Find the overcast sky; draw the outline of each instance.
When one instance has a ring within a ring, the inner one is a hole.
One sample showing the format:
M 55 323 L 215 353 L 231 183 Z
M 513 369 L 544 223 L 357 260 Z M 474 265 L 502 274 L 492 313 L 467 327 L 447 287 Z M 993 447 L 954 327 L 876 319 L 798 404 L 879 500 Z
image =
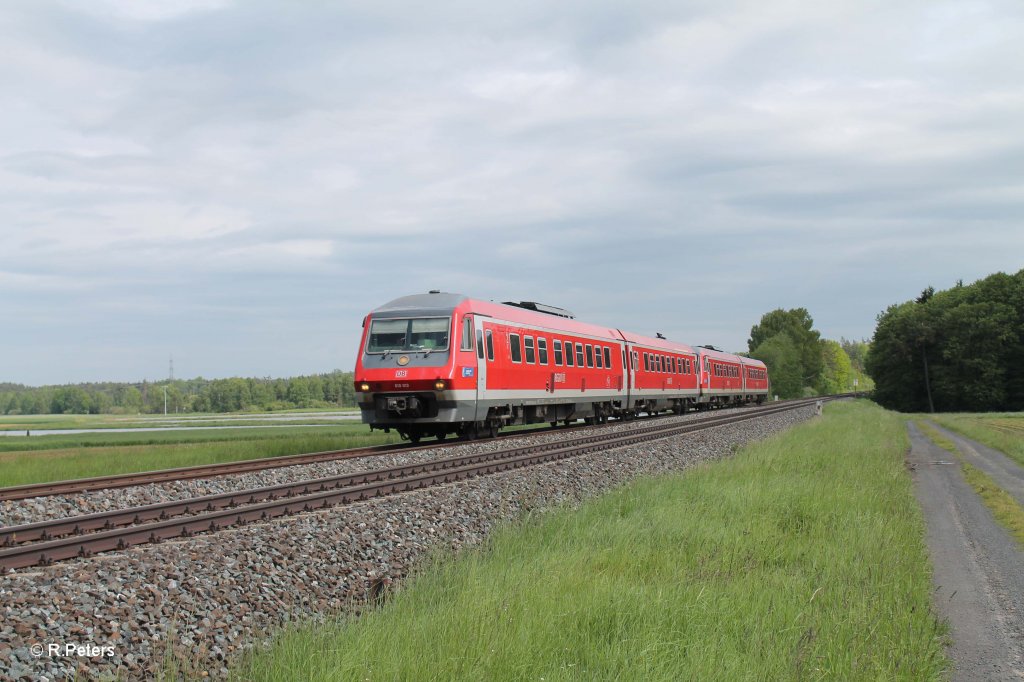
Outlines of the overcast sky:
M 397 296 L 437 289 L 493 300 L 534 300 L 574 310 L 580 320 L 744 351 L 751 326 L 771 308 L 807 307 L 824 337 L 870 338 L 877 313 L 922 291 L 1024 267 L 1024 4 L 1019 0 L 883 0 L 650 2 L 274 2 L 98 0 L 13 0 L 0 7 L 0 381 L 40 384 L 165 378 L 173 355 L 176 377 L 287 376 L 353 368 L 363 314 Z

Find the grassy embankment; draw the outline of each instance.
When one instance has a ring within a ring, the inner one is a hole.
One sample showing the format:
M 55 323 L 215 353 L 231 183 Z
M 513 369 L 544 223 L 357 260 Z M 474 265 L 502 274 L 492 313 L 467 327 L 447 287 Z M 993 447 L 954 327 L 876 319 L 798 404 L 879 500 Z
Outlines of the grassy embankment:
M 984 472 L 966 461 L 955 444 L 926 422 L 917 419 L 918 427 L 937 445 L 957 456 L 962 468 L 965 480 L 972 487 L 992 513 L 997 522 L 1004 526 L 1019 543 L 1024 547 L 1024 511 L 1017 501 Z
M 640 481 L 572 510 L 559 510 L 501 530 L 482 549 L 434 562 L 384 607 L 358 618 L 284 633 L 269 650 L 250 657 L 235 671 L 240 680 L 482 679 L 585 680 L 782 679 L 935 679 L 948 666 L 942 648 L 946 630 L 930 610 L 930 571 L 923 541 L 923 523 L 903 461 L 909 444 L 902 418 L 864 402 L 828 405 L 825 417 L 744 449 L 733 458 L 680 475 Z
M 67 479 L 98 476 L 349 448 L 400 441 L 395 433 L 387 435 L 380 431 L 370 432 L 367 426 L 358 423 L 304 428 L 241 429 L 178 431 L 141 431 L 137 433 L 97 433 L 70 435 L 21 437 L 0 437 L 0 487 Z

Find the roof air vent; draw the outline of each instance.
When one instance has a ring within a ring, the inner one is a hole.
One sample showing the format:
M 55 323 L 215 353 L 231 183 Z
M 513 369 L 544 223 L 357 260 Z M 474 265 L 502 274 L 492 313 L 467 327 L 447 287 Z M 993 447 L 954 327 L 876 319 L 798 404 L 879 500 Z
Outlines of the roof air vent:
M 539 303 L 527 301 L 517 302 L 505 301 L 503 304 L 522 308 L 542 313 L 553 315 L 570 319 L 575 319 L 575 315 L 567 310 Z

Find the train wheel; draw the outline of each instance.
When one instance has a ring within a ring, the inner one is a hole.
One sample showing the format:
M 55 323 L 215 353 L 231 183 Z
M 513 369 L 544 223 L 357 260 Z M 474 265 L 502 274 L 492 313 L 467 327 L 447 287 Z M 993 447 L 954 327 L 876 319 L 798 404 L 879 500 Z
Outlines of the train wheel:
M 415 432 L 410 432 L 408 436 L 410 442 L 415 444 L 420 442 L 422 434 L 417 431 Z
M 495 424 L 491 424 L 488 429 L 488 431 L 490 438 L 496 438 L 499 431 L 499 427 Z
M 550 424 L 551 428 L 557 428 L 558 424 L 557 420 L 553 421 L 551 421 Z
M 444 432 L 440 432 L 436 434 L 436 438 L 438 442 L 440 442 L 444 441 L 448 433 Z

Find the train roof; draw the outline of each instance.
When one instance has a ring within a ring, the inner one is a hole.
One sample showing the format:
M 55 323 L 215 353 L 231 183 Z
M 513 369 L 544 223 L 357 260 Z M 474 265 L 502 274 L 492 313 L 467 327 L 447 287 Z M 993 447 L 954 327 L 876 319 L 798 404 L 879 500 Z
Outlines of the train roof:
M 433 292 L 426 294 L 410 295 L 395 299 L 370 312 L 375 317 L 398 317 L 405 316 L 413 312 L 418 315 L 432 316 L 437 315 L 450 315 L 459 304 L 468 299 L 465 295 L 437 292 Z
M 672 352 L 685 353 L 696 353 L 723 360 L 759 367 L 766 366 L 760 361 L 704 347 L 694 347 L 667 339 L 649 337 L 608 327 L 582 322 L 564 315 L 568 311 L 541 304 L 531 303 L 527 306 L 514 303 L 499 303 L 473 299 L 461 294 L 434 291 L 429 293 L 405 296 L 391 301 L 370 312 L 376 318 L 419 316 L 450 316 L 460 307 L 477 314 L 487 315 L 496 319 L 554 330 L 618 340 Z
M 715 359 L 731 362 L 738 362 L 746 366 L 765 368 L 765 364 L 759 360 L 722 351 L 704 346 L 697 346 L 696 350 L 700 355 L 709 357 Z
M 673 341 L 668 339 L 648 337 L 620 330 L 620 332 L 624 339 L 630 343 L 657 348 L 672 352 L 685 353 L 693 354 L 694 350 L 691 346 Z
M 616 329 L 578 321 L 563 314 L 568 311 L 538 304 L 530 304 L 547 310 L 524 307 L 520 304 L 499 303 L 473 299 L 461 294 L 433 292 L 426 294 L 419 294 L 402 297 L 389 302 L 370 312 L 374 318 L 452 315 L 460 306 L 466 311 L 488 316 L 501 320 L 549 329 L 616 340 L 620 340 L 621 336 Z

